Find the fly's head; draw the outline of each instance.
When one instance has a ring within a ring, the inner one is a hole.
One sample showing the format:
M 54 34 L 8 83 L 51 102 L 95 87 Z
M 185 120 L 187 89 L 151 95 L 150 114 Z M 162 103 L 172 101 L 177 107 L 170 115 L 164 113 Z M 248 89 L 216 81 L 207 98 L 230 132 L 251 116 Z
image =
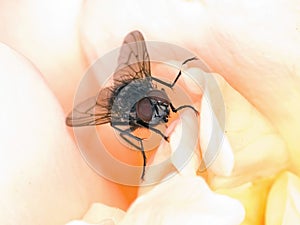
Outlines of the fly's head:
M 137 118 L 150 125 L 153 126 L 157 125 L 161 123 L 167 123 L 170 112 L 170 101 L 167 95 L 164 90 L 160 90 L 154 89 L 147 93 L 147 96 L 138 101 L 136 105 L 136 112 Z

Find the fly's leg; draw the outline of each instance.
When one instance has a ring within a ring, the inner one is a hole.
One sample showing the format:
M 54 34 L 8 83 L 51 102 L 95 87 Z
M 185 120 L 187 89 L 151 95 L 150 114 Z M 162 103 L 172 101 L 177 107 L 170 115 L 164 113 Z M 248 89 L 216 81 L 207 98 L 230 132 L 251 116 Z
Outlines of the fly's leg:
M 161 131 L 155 128 L 151 127 L 149 127 L 150 130 L 158 134 L 164 138 L 164 141 L 165 139 L 168 143 L 169 141 L 169 137 L 165 136 Z
M 120 136 L 128 143 L 133 146 L 137 149 L 141 151 L 142 152 L 143 160 L 143 169 L 141 177 L 142 180 L 144 180 L 145 171 L 146 165 L 146 156 L 143 145 L 142 139 L 137 137 L 132 134 L 130 128 L 128 129 L 123 130 L 115 125 L 111 124 L 112 127 L 120 132 Z M 126 136 L 128 136 L 134 139 L 140 143 L 140 146 L 138 146 L 128 139 Z M 120 123 L 119 125 L 121 125 Z
M 182 73 L 182 70 L 180 69 L 175 79 L 171 84 L 163 81 L 157 78 L 153 77 L 151 78 L 157 82 L 170 88 L 173 88 L 174 84 L 175 85 Z M 182 63 L 181 67 L 186 64 L 186 63 L 194 60 L 198 60 L 198 58 L 197 57 L 193 57 L 191 58 L 190 58 L 186 60 Z
M 170 88 L 174 87 L 172 85 L 172 84 L 166 82 L 161 80 L 158 78 L 152 76 L 151 79 L 161 84 Z
M 145 122 L 139 121 L 138 120 L 137 124 L 149 129 L 154 132 L 158 134 L 163 137 L 166 141 L 169 141 L 167 136 L 166 136 L 159 130 L 153 127 L 148 124 L 143 123 Z
M 180 110 L 184 109 L 185 108 L 189 108 L 193 110 L 196 114 L 197 115 L 199 115 L 199 113 L 193 106 L 189 105 L 183 105 L 177 108 L 174 107 L 172 103 L 170 103 L 171 110 L 176 113 L 177 112 Z
M 114 128 L 120 132 L 120 134 L 121 138 L 127 142 L 127 143 L 131 145 L 135 148 L 139 150 L 141 150 L 141 146 L 139 146 L 134 143 L 124 136 L 126 135 L 136 140 L 137 142 L 138 140 L 141 144 L 142 141 L 143 140 L 137 137 L 132 134 L 131 135 L 131 130 L 129 129 L 123 130 L 117 127 L 113 126 L 113 128 Z
M 178 74 L 175 79 L 171 85 L 171 88 L 174 86 L 181 75 L 182 71 L 181 72 L 181 68 L 178 73 Z M 190 61 L 197 60 L 197 57 L 193 57 L 191 58 L 190 58 L 186 60 L 182 63 L 181 67 L 185 64 Z

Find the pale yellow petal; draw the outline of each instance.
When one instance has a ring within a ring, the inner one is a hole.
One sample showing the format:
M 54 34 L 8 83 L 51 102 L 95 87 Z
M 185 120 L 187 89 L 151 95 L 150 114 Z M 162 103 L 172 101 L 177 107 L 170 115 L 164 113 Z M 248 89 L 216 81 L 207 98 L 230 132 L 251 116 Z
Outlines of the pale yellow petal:
M 217 76 L 216 77 L 220 82 L 220 86 L 222 91 L 226 109 L 226 119 L 225 117 L 226 134 L 232 147 L 234 155 L 234 167 L 230 177 L 218 176 L 215 174 L 210 174 L 210 183 L 214 188 L 231 187 L 242 185 L 244 183 L 250 182 L 261 177 L 267 177 L 272 176 L 288 167 L 288 152 L 284 141 L 277 132 L 270 122 L 259 112 L 243 97 L 221 78 Z
M 300 178 L 297 176 L 289 172 L 285 172 L 279 176 L 274 183 L 269 194 L 267 203 L 266 214 L 266 225 L 293 225 L 300 224 Z
M 245 219 L 241 225 L 258 225 L 263 224 L 264 220 L 264 216 L 266 200 L 267 198 L 268 192 L 272 183 L 272 179 L 266 179 L 261 179 L 255 182 L 250 182 L 234 188 L 220 189 L 216 190 L 217 193 L 225 194 L 239 200 L 243 205 L 245 209 L 246 213 Z

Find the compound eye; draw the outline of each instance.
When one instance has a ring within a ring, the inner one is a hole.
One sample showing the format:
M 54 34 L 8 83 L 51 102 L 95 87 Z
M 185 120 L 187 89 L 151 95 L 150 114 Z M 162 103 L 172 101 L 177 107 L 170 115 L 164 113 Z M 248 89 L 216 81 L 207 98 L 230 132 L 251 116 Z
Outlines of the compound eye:
M 138 102 L 136 107 L 137 117 L 144 121 L 145 122 L 150 122 L 152 118 L 153 112 L 153 108 L 150 99 L 146 98 L 143 98 Z

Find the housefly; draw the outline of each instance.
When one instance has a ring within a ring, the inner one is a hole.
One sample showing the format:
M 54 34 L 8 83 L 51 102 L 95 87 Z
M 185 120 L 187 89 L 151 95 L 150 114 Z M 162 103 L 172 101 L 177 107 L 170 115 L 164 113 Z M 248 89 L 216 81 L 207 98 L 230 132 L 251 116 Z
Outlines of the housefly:
M 176 108 L 172 103 L 164 89 L 158 89 L 155 83 L 156 82 L 171 89 L 176 83 L 181 75 L 181 69 L 174 80 L 171 84 L 151 75 L 150 60 L 143 35 L 138 31 L 131 31 L 125 38 L 119 54 L 118 62 L 118 66 L 112 77 L 112 85 L 101 89 L 98 95 L 88 99 L 76 106 L 66 119 L 66 124 L 73 127 L 90 126 L 100 125 L 109 123 L 115 129 L 119 132 L 121 138 L 125 140 L 128 144 L 141 151 L 143 158 L 143 169 L 141 179 L 143 179 L 145 174 L 146 160 L 146 156 L 143 145 L 144 139 L 135 135 L 134 131 L 139 128 L 146 128 L 159 135 L 163 138 L 168 141 L 168 137 L 163 134 L 156 126 L 168 122 L 170 111 L 175 112 L 184 108 L 192 108 L 197 114 L 197 112 L 191 105 L 184 105 Z M 196 56 L 183 61 L 182 66 L 190 61 L 197 60 Z M 136 144 L 131 140 L 135 140 Z

